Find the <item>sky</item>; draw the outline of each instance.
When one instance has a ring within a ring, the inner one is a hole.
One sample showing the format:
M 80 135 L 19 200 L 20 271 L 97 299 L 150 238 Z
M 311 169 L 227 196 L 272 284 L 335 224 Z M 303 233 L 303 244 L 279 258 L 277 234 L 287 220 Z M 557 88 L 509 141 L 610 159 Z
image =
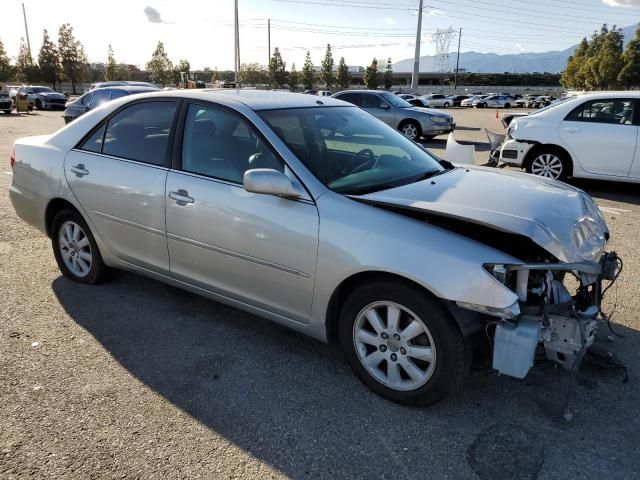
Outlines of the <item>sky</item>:
M 108 2 L 92 0 L 0 0 L 3 21 L 0 37 L 10 57 L 17 57 L 20 39 L 25 35 L 22 19 L 22 2 L 26 7 L 32 52 L 36 59 L 41 43 L 43 29 L 47 29 L 55 41 L 60 24 L 69 22 L 85 48 L 90 62 L 106 62 L 108 44 L 112 45 L 118 62 L 134 64 L 144 68 L 158 41 L 163 41 L 172 62 L 186 57 L 193 68 L 232 69 L 234 64 L 233 0 L 112 0 Z M 331 44 L 336 62 L 343 55 L 349 65 L 367 66 L 373 57 L 397 61 L 413 57 L 417 22 L 417 0 L 239 0 L 241 63 L 268 63 L 267 19 L 271 18 L 271 46 L 280 48 L 288 69 L 293 62 L 300 71 L 306 51 L 310 50 L 314 64 L 320 65 L 327 43 Z M 433 36 L 436 30 L 462 29 L 461 50 L 505 54 L 567 49 L 605 23 L 624 27 L 640 21 L 640 0 L 424 0 L 423 27 L 420 55 L 433 55 L 436 50 Z M 451 37 L 450 51 L 457 50 L 458 35 Z

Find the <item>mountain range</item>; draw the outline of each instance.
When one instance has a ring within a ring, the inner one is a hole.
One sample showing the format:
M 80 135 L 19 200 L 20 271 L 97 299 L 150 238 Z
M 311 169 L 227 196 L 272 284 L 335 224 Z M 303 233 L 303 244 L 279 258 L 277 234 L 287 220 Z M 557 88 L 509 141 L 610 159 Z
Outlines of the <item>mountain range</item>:
M 535 53 L 504 54 L 482 53 L 472 51 L 460 53 L 459 68 L 468 72 L 479 73 L 501 73 L 505 72 L 516 73 L 546 72 L 557 73 L 563 71 L 569 57 L 578 46 L 574 45 L 562 51 L 551 51 Z M 420 56 L 420 72 L 438 72 L 437 62 L 434 56 Z M 395 72 L 411 72 L 413 68 L 413 59 L 409 58 L 395 63 L 391 66 Z M 637 26 L 633 25 L 622 29 L 625 44 L 634 37 Z M 451 70 L 455 69 L 456 51 L 449 54 L 449 62 Z

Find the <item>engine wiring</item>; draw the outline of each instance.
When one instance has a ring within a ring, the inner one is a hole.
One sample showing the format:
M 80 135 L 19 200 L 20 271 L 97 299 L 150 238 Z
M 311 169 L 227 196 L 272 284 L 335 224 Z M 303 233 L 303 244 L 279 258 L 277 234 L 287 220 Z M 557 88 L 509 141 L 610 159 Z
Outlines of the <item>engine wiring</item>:
M 602 304 L 605 298 L 605 295 L 608 291 L 617 281 L 619 277 L 623 270 L 624 264 L 623 260 L 619 257 L 617 257 L 617 261 L 619 266 L 618 270 L 609 284 L 602 292 L 600 295 L 600 299 L 599 306 L 600 314 L 604 320 L 606 320 L 608 329 L 613 335 L 619 338 L 623 338 L 626 336 L 619 333 L 614 330 L 611 324 L 611 319 L 615 313 L 617 309 L 618 301 L 618 286 L 616 286 L 615 295 L 614 305 L 610 314 L 605 313 L 602 308 Z

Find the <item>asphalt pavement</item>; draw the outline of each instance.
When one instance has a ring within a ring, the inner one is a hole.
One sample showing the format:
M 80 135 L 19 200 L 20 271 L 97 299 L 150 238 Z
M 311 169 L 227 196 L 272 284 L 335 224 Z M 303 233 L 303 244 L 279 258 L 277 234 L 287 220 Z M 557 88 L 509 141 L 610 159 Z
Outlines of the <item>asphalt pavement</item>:
M 12 178 L 6 160 L 12 141 L 20 136 L 51 133 L 63 125 L 60 112 L 35 112 L 31 115 L 0 116 L 0 438 L 0 478 L 118 478 L 473 479 L 640 479 L 640 379 L 637 371 L 640 364 L 640 186 L 603 182 L 571 181 L 595 197 L 612 231 L 610 247 L 622 256 L 626 265 L 617 286 L 611 289 L 606 306 L 614 313 L 612 326 L 619 338 L 600 325 L 600 342 L 629 365 L 629 381 L 622 384 L 622 372 L 586 365 L 578 374 L 570 396 L 571 422 L 562 417 L 569 375 L 548 364 L 538 364 L 524 381 L 502 376 L 476 362 L 462 390 L 442 404 L 420 409 L 399 406 L 371 394 L 354 376 L 336 346 L 325 345 L 248 314 L 134 274 L 120 273 L 109 283 L 94 287 L 75 284 L 60 276 L 48 239 L 16 218 L 7 193 Z M 494 111 L 451 109 L 458 125 L 457 139 L 476 144 L 476 163 L 487 161 L 485 129 L 500 130 Z M 444 147 L 444 137 L 427 144 L 440 154 Z

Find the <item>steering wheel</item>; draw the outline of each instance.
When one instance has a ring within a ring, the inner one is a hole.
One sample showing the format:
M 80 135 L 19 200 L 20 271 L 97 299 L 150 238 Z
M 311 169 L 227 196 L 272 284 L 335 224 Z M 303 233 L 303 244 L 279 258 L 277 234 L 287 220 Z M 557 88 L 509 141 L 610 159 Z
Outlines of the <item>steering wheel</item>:
M 365 162 L 359 164 L 349 173 L 352 174 L 357 173 L 368 169 L 372 169 L 375 165 L 376 161 L 374 152 L 369 148 L 365 148 L 354 155 L 353 159 L 355 160 L 361 157 L 368 157 Z

